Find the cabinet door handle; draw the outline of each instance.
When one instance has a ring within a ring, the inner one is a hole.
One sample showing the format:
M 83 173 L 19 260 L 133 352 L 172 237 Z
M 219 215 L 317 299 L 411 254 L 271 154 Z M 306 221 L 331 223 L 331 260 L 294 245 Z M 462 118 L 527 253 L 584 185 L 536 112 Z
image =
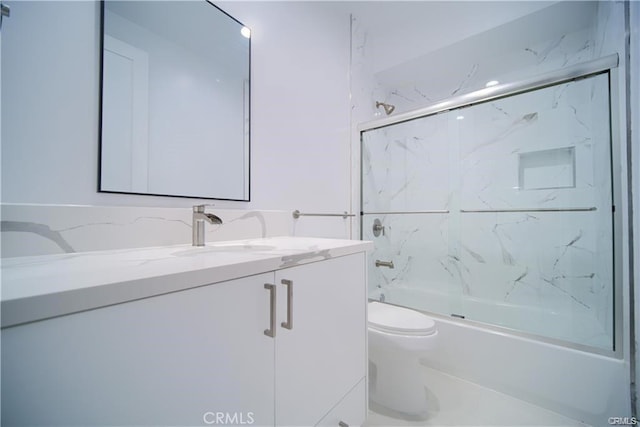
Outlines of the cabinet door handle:
M 290 330 L 293 329 L 293 281 L 289 280 L 284 280 L 284 279 L 280 282 L 286 286 L 287 286 L 287 318 L 286 322 L 282 322 L 281 325 L 282 327 Z
M 265 330 L 264 329 L 264 334 L 270 337 L 275 337 L 276 331 L 276 286 L 273 284 L 264 284 L 264 288 L 270 291 L 270 328 Z
M 348 427 L 350 426 L 346 423 L 342 421 L 340 421 L 338 425 L 340 427 Z

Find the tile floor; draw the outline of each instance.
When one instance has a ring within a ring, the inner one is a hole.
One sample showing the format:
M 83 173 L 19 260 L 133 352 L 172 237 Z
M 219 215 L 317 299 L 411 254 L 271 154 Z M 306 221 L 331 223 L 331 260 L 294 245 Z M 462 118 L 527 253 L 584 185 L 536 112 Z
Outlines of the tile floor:
M 388 411 L 371 405 L 368 418 L 364 425 L 368 427 L 381 426 L 389 427 L 402 426 L 507 426 L 511 427 L 522 426 L 568 426 L 588 427 L 588 425 L 512 397 L 427 367 L 423 367 L 422 375 L 429 379 L 427 389 L 429 400 L 429 414 L 426 420 L 413 420 L 400 418 Z

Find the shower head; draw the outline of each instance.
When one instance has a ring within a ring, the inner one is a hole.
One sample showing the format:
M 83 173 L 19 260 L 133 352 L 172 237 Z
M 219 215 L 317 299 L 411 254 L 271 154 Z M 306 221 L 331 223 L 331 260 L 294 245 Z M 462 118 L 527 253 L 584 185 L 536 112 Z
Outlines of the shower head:
M 378 108 L 381 106 L 383 106 L 386 114 L 389 115 L 394 111 L 395 107 L 394 105 L 389 104 L 377 101 L 376 104 L 376 108 Z

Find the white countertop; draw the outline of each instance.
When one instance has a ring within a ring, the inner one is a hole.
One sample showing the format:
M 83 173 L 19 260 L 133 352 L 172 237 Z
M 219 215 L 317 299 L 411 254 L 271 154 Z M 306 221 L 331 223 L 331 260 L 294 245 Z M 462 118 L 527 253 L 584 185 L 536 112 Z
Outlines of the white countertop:
M 143 298 L 205 285 L 369 250 L 373 248 L 373 243 L 365 241 L 294 237 L 268 238 L 209 243 L 204 247 L 193 247 L 188 245 L 76 253 L 55 255 L 10 258 L 1 260 L 1 325 L 5 327 Z

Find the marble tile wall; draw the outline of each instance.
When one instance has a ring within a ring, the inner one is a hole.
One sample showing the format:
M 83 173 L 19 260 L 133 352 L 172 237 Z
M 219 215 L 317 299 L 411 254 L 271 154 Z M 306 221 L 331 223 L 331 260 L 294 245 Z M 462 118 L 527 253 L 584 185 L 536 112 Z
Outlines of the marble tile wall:
M 117 249 L 186 244 L 190 244 L 192 237 L 192 208 L 172 208 L 105 206 L 42 205 L 3 204 L 1 208 L 1 255 L 6 258 L 11 257 Z M 226 209 L 207 207 L 224 221 L 222 225 L 206 225 L 206 241 L 219 241 L 292 235 L 293 219 L 290 211 L 259 211 Z
M 596 192 L 593 188 L 605 188 L 610 181 L 610 167 L 603 168 L 601 159 L 610 157 L 609 129 L 608 75 L 602 74 L 589 79 L 560 85 L 467 108 L 458 111 L 459 135 L 459 151 L 461 179 L 461 205 L 463 209 L 544 207 L 551 208 L 569 208 L 592 207 L 610 202 L 610 192 Z M 538 164 L 528 168 L 523 162 L 523 155 L 548 155 L 548 159 L 538 158 Z M 553 164 L 565 149 L 573 150 L 568 163 Z M 554 175 L 543 182 L 545 173 Z
M 362 170 L 363 212 L 413 211 L 438 210 L 448 209 L 451 193 L 449 182 L 449 125 L 450 121 L 447 115 L 436 115 L 427 120 L 415 120 L 380 129 L 374 132 L 367 132 L 363 134 L 362 155 Z
M 597 76 L 370 131 L 363 133 L 363 238 L 374 241 L 376 246 L 370 258 L 370 288 L 372 297 L 392 296 L 395 289 L 418 289 L 449 297 L 451 303 L 433 309 L 464 315 L 471 319 L 496 323 L 495 311 L 503 309 L 512 312 L 519 307 L 553 313 L 562 325 L 549 323 L 542 332 L 539 325 L 517 317 L 506 326 L 578 343 L 611 349 L 613 334 L 613 245 L 609 121 L 608 75 Z M 492 310 L 472 314 L 464 304 L 469 301 L 481 301 Z M 373 236 L 373 222 L 377 217 L 385 228 L 383 236 Z M 374 266 L 376 259 L 394 262 L 394 269 Z M 414 307 L 429 310 L 429 303 L 415 300 Z M 589 319 L 590 328 L 583 328 L 584 319 Z M 539 211 L 551 208 L 561 211 Z
M 538 12 L 437 50 L 423 53 L 417 52 L 415 58 L 378 72 L 373 76 L 374 84 L 368 86 L 369 103 L 374 104 L 376 99 L 396 105 L 395 114 L 423 107 L 448 98 L 484 88 L 487 81 L 494 80 L 505 82 L 516 81 L 577 64 L 606 54 L 599 47 L 601 35 L 596 29 L 596 18 L 602 2 L 561 2 Z M 364 63 L 367 59 L 357 58 L 373 48 L 367 45 L 367 35 L 356 33 L 354 39 L 360 41 L 360 48 L 353 53 L 357 61 Z M 369 120 L 376 119 L 376 110 Z M 563 21 L 560 16 L 567 16 Z

